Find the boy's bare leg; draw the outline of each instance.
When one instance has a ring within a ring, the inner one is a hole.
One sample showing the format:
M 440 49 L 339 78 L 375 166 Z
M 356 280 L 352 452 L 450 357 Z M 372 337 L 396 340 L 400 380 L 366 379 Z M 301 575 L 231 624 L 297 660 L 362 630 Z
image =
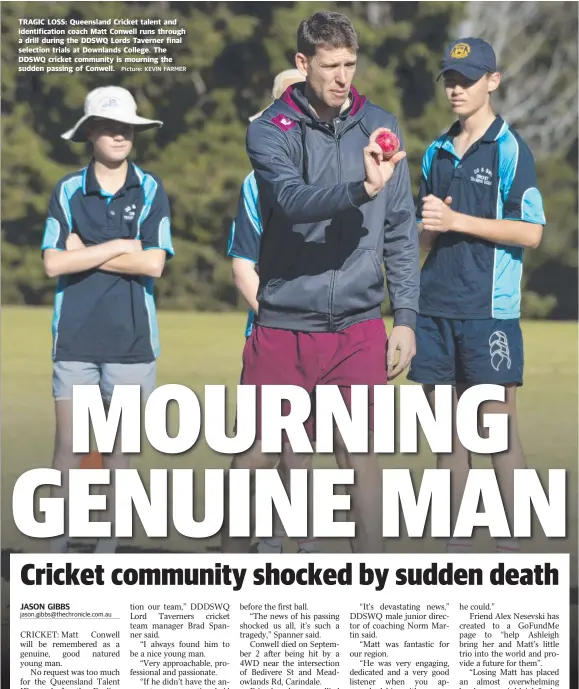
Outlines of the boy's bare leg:
M 131 465 L 131 456 L 127 454 L 123 454 L 121 450 L 121 442 L 120 435 L 118 433 L 112 453 L 108 454 L 102 454 L 102 458 L 103 468 L 110 470 L 110 483 L 101 487 L 101 494 L 106 497 L 106 509 L 100 513 L 100 520 L 111 523 L 111 538 L 99 538 L 95 550 L 96 553 L 115 553 L 118 543 L 118 538 L 114 535 L 115 520 L 116 470 L 125 469 L 129 469 Z
M 79 469 L 81 464 L 81 456 L 73 454 L 73 421 L 72 400 L 68 399 L 55 400 L 56 432 L 52 467 L 61 472 L 61 486 L 51 486 L 51 496 L 57 498 L 63 498 L 65 507 L 65 534 L 51 541 L 51 552 L 65 552 L 68 547 L 68 515 L 70 482 L 69 471 Z M 109 469 L 130 468 L 130 458 L 120 452 L 120 436 L 118 436 L 113 453 L 109 455 L 103 455 L 103 467 Z M 110 521 L 114 531 L 114 472 L 111 476 L 111 484 L 101 487 L 101 492 L 105 494 L 107 501 L 107 507 L 100 519 Z M 117 540 L 112 533 L 110 538 L 100 539 L 97 543 L 96 552 L 115 552 Z
M 52 468 L 61 472 L 61 486 L 51 486 L 51 498 L 63 498 L 65 507 L 65 531 L 64 535 L 51 540 L 50 551 L 55 553 L 66 552 L 68 545 L 68 506 L 69 484 L 69 471 L 80 467 L 80 457 L 74 455 L 72 439 L 72 400 L 55 400 L 55 412 L 56 426 Z
M 468 387 L 460 384 L 453 388 L 453 424 L 452 453 L 437 454 L 437 468 L 450 470 L 451 483 L 451 534 L 454 530 L 472 463 L 471 454 L 460 442 L 456 429 L 456 416 L 458 399 Z M 460 552 L 468 551 L 472 545 L 469 538 L 456 538 L 451 535 L 446 548 L 448 552 Z M 431 408 L 435 408 L 434 386 L 423 386 Z
M 514 470 L 526 469 L 527 465 L 521 441 L 519 436 L 516 403 L 516 397 L 517 385 L 506 385 L 505 403 L 488 401 L 483 405 L 482 413 L 508 414 L 509 424 L 509 440 L 508 449 L 500 454 L 492 455 L 493 468 L 495 472 L 511 533 L 513 533 L 514 525 Z M 501 538 L 496 541 L 497 550 L 505 552 L 517 552 L 519 548 L 518 538 Z
M 147 399 L 156 387 L 156 363 L 147 364 L 106 364 L 102 366 L 101 377 L 101 392 L 107 418 L 109 413 L 110 403 L 116 385 L 125 384 L 139 385 L 141 390 L 141 419 L 144 415 Z M 106 509 L 100 513 L 100 520 L 111 523 L 111 536 L 107 538 L 99 538 L 95 549 L 95 553 L 115 553 L 118 543 L 115 532 L 116 470 L 125 470 L 131 467 L 132 456 L 122 452 L 121 433 L 117 432 L 112 452 L 107 454 L 102 453 L 103 468 L 110 470 L 110 483 L 101 487 L 101 492 L 106 498 Z

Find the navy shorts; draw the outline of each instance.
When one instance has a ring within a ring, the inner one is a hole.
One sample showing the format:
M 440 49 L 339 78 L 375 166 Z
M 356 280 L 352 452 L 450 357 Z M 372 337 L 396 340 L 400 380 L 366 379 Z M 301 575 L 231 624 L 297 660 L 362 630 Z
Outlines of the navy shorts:
M 494 319 L 466 320 L 458 320 L 418 315 L 416 329 L 416 354 L 412 361 L 408 376 L 409 380 L 425 385 L 446 384 L 458 384 L 475 385 L 486 384 L 509 385 L 522 385 L 524 360 L 522 332 L 519 319 L 505 320 Z

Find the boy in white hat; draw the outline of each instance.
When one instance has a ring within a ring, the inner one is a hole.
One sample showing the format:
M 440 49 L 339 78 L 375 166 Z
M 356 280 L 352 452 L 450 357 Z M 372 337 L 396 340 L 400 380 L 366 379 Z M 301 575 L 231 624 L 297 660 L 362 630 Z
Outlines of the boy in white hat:
M 43 260 L 47 276 L 58 278 L 53 321 L 53 395 L 55 400 L 56 430 L 53 467 L 63 472 L 61 487 L 53 487 L 52 497 L 68 498 L 68 470 L 79 467 L 80 458 L 72 453 L 72 401 L 74 385 L 99 385 L 105 405 L 110 402 L 116 384 L 139 384 L 144 400 L 156 385 L 156 359 L 160 353 L 153 287 L 155 279 L 162 274 L 166 258 L 173 256 L 169 203 L 161 179 L 142 170 L 129 160 L 135 132 L 162 126 L 162 122 L 138 117 L 135 100 L 126 89 L 108 85 L 91 91 L 85 99 L 84 115 L 62 138 L 76 142 L 91 141 L 94 155 L 86 167 L 61 179 L 51 196 L 42 244 Z M 116 447 L 111 454 L 103 456 L 103 467 L 113 470 L 129 467 L 129 458 Z M 106 486 L 107 510 L 103 519 L 112 522 L 114 499 L 114 471 L 110 486 Z M 117 544 L 112 524 L 111 538 L 98 540 L 96 552 L 115 552 Z M 66 552 L 68 545 L 67 533 L 50 544 L 52 552 Z

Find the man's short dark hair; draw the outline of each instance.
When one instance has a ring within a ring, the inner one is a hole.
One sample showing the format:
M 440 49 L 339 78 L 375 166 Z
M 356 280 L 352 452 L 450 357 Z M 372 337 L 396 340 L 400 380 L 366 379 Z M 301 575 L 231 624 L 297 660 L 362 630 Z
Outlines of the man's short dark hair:
M 301 21 L 297 34 L 297 51 L 309 57 L 315 56 L 318 47 L 339 48 L 345 48 L 355 51 L 359 50 L 356 32 L 350 20 L 343 14 L 325 11 L 315 12 L 310 18 Z

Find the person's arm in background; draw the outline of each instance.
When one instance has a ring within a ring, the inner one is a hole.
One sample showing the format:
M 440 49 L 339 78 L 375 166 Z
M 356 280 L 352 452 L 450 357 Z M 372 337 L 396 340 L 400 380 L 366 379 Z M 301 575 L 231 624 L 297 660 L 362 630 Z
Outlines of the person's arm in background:
M 254 313 L 258 313 L 258 304 L 257 297 L 259 286 L 259 277 L 257 270 L 262 231 L 259 207 L 258 194 L 254 173 L 252 172 L 245 178 L 240 191 L 236 216 L 231 225 L 228 247 L 228 256 L 232 257 L 232 270 L 234 283 L 238 291 Z
M 232 259 L 232 271 L 234 283 L 238 291 L 251 309 L 256 315 L 258 312 L 258 306 L 257 295 L 259 287 L 259 276 L 256 269 L 256 264 L 249 260 L 237 257 Z
M 137 238 L 143 250 L 131 255 L 120 256 L 108 261 L 99 267 L 102 271 L 130 275 L 139 275 L 157 278 L 162 275 L 167 257 L 171 258 L 174 254 L 172 243 L 170 210 L 167 196 L 160 179 L 147 174 L 143 183 L 145 188 L 145 199 L 139 222 Z
M 291 159 L 289 142 L 287 134 L 274 124 L 260 118 L 249 125 L 246 140 L 246 148 L 261 190 L 263 189 L 277 209 L 293 224 L 316 222 L 330 219 L 339 213 L 369 202 L 377 195 L 392 176 L 395 166 L 402 157 L 395 154 L 389 162 L 381 164 L 382 172 L 378 171 L 375 156 L 382 156 L 381 148 L 371 140 L 360 153 L 364 158 L 366 177 L 361 181 L 338 184 L 330 187 L 317 187 L 306 184 L 302 175 Z
M 110 241 L 97 246 L 87 247 L 82 246 L 80 251 L 67 251 L 67 240 L 71 232 L 71 225 L 59 201 L 61 186 L 60 183 L 51 196 L 49 203 L 48 213 L 42 240 L 41 248 L 45 272 L 49 278 L 79 273 L 99 267 L 103 263 L 118 256 L 135 252 L 140 248 L 135 241 L 119 239 Z
M 517 138 L 517 146 L 511 147 L 499 155 L 501 187 L 499 191 L 503 207 L 502 218 L 494 219 L 479 218 L 454 211 L 439 199 L 431 195 L 427 196 L 423 204 L 423 220 L 425 228 L 442 232 L 458 232 L 502 245 L 530 248 L 537 248 L 541 242 L 545 220 L 542 197 L 537 187 L 534 159 L 531 152 L 521 139 Z
M 419 242 L 414 200 L 411 189 L 411 181 L 407 162 L 404 158 L 397 166 L 388 187 L 389 200 L 385 221 L 383 254 L 389 295 L 394 318 L 394 327 L 389 339 L 387 361 L 389 377 L 394 378 L 408 366 L 415 353 L 415 329 L 418 310 L 420 273 L 419 254 Z M 397 121 L 392 130 L 400 139 L 400 151 L 405 149 Z M 394 362 L 396 350 L 399 354 L 398 364 Z

